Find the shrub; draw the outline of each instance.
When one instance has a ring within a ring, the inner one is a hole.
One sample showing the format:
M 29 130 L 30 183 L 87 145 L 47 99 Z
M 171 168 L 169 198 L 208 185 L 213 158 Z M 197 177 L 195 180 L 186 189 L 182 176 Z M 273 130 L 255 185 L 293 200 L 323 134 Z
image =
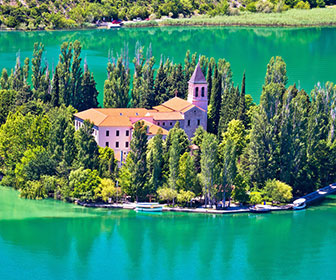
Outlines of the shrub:
M 9 16 L 5 21 L 5 25 L 11 28 L 13 28 L 17 26 L 18 24 L 18 23 L 14 17 L 13 16 Z
M 294 8 L 297 9 L 310 9 L 310 5 L 309 3 L 304 1 L 301 1 L 297 3 Z
M 324 1 L 322 0 L 316 0 L 316 3 L 317 7 L 324 8 L 326 5 Z
M 191 202 L 192 198 L 196 197 L 195 196 L 195 194 L 191 191 L 187 191 L 181 190 L 177 195 L 177 199 L 178 203 L 183 204 L 181 205 L 186 205 L 186 204 Z
M 160 199 L 165 201 L 170 202 L 174 201 L 174 200 L 177 196 L 177 191 L 171 188 L 167 187 L 163 187 L 159 189 L 158 188 L 157 192 L 160 198 Z
M 29 181 L 27 182 L 26 183 L 26 187 L 22 189 L 21 190 L 20 197 L 31 199 L 43 199 L 48 197 L 46 189 L 43 187 L 42 182 L 38 181 Z
M 257 10 L 256 11 L 256 6 L 254 2 L 250 3 L 246 6 L 246 9 L 247 11 L 255 13 Z
M 274 201 L 277 202 L 288 202 L 293 198 L 292 191 L 292 187 L 280 181 L 274 179 L 272 180 L 267 180 L 265 186 L 264 193 L 265 191 L 265 200 L 272 202 Z
M 157 18 L 156 14 L 152 13 L 154 14 L 152 14 L 149 16 L 149 20 L 156 20 Z
M 262 201 L 262 197 L 261 193 L 257 191 L 254 191 L 250 193 L 250 203 L 254 205 L 256 204 L 260 204 Z
M 267 13 L 271 13 L 273 10 L 274 9 L 274 5 L 270 2 L 266 0 L 259 0 L 256 4 L 256 8 L 257 12 Z

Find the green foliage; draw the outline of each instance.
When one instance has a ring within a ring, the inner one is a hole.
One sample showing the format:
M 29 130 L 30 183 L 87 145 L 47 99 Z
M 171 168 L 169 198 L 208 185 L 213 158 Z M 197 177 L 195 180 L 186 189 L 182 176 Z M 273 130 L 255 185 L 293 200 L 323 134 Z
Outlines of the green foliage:
M 114 201 L 117 201 L 118 196 L 120 195 L 120 191 L 118 191 L 118 188 L 116 188 L 113 180 L 107 178 L 103 178 L 100 183 L 98 187 L 94 189 L 95 195 L 95 199 L 97 200 L 101 200 L 105 202 L 109 202 L 110 199 Z
M 85 120 L 83 126 L 76 132 L 78 155 L 78 164 L 82 167 L 86 169 L 94 169 L 98 167 L 99 163 L 99 158 L 98 160 L 99 153 L 97 143 L 93 135 L 93 124 L 91 123 L 87 120 Z
M 187 190 L 189 191 L 180 190 L 180 191 L 177 195 L 177 202 L 183 205 L 183 206 L 186 205 L 191 202 L 191 200 L 195 197 L 195 193 L 192 193 L 194 192 Z
M 238 174 L 234 180 L 234 187 L 232 193 L 232 198 L 236 201 L 237 201 L 241 203 L 246 203 L 249 199 L 249 197 L 247 193 L 248 189 L 248 184 L 240 174 Z
M 297 9 L 310 9 L 310 5 L 309 2 L 303 1 L 301 1 L 297 3 L 294 8 Z
M 13 110 L 13 109 L 15 102 L 16 92 L 12 90 L 7 90 L 3 89 L 5 90 L 0 90 L 0 125 L 4 123 L 6 121 L 8 113 Z M 2 88 L 4 88 L 3 85 Z
M 71 192 L 71 197 L 76 198 L 82 201 L 91 201 L 94 199 L 96 190 L 99 186 L 101 182 L 101 178 L 98 175 L 98 171 L 96 170 L 85 169 L 82 167 L 78 169 L 71 171 L 69 177 L 69 188 Z
M 291 201 L 293 197 L 292 192 L 292 187 L 280 181 L 274 179 L 272 180 L 268 179 L 266 182 L 264 190 L 265 199 L 272 202 L 283 202 L 283 203 Z
M 257 191 L 254 191 L 250 193 L 250 203 L 254 205 L 259 204 L 263 201 L 262 196 L 262 194 L 261 193 Z
M 255 13 L 256 11 L 257 13 L 256 4 L 253 2 L 249 3 L 246 7 L 247 11 Z
M 116 169 L 117 167 L 117 161 L 116 161 L 113 149 L 112 149 L 108 147 L 101 148 L 103 147 L 99 147 L 99 173 L 100 177 L 105 178 L 114 178 Z
M 128 155 L 126 160 L 126 164 L 122 167 L 119 175 L 119 179 L 122 190 L 128 195 L 137 201 L 146 199 L 146 195 L 148 194 L 147 174 L 147 163 L 146 159 L 147 147 L 147 126 L 145 126 L 143 121 L 135 122 L 131 143 L 131 149 Z
M 56 165 L 55 161 L 51 159 L 49 153 L 42 147 L 38 147 L 31 150 L 26 150 L 23 155 L 20 162 L 16 165 L 15 172 L 17 180 L 17 188 L 24 188 L 27 181 L 39 181 L 42 175 L 56 175 Z
M 150 140 L 148 144 L 147 157 L 148 169 L 150 176 L 149 182 L 151 190 L 151 192 L 155 192 L 163 183 L 163 166 L 164 162 L 163 153 L 163 143 L 161 131 L 159 131 L 157 135 L 156 135 Z
M 121 108 L 126 108 L 129 102 L 130 77 L 130 73 L 127 65 L 125 65 L 125 57 L 119 57 L 116 64 L 108 62 L 107 70 L 108 74 L 108 78 L 105 82 L 104 87 L 104 107 Z
M 205 199 L 205 204 L 212 203 L 212 199 L 213 199 L 216 193 L 215 185 L 218 178 L 218 170 L 217 166 L 218 158 L 218 143 L 214 134 L 206 133 L 203 138 L 201 146 L 201 177 L 203 185 L 203 192 Z
M 188 153 L 186 152 L 180 157 L 178 167 L 179 167 L 178 174 L 178 178 L 176 183 L 179 191 L 183 190 L 187 191 L 191 191 L 198 194 L 201 192 L 200 184 L 199 184 L 195 167 L 194 160 L 194 158 Z
M 42 182 L 38 181 L 28 181 L 25 188 L 21 189 L 20 196 L 21 197 L 29 199 L 42 199 L 47 198 L 47 193 L 45 188 L 43 187 Z
M 178 195 L 178 192 L 175 190 L 169 187 L 162 187 L 157 190 L 157 192 L 161 200 L 169 202 L 173 202 Z
M 266 0 L 258 0 L 260 1 L 256 2 L 256 8 L 257 12 L 264 13 L 271 13 L 273 11 L 274 7 L 273 3 L 270 2 Z

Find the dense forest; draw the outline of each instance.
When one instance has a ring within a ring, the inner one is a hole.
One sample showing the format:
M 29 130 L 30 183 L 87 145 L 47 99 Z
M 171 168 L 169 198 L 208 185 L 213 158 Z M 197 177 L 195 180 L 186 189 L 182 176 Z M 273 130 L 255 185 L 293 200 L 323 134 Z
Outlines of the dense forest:
M 0 24 L 2 27 L 13 28 L 24 30 L 73 28 L 93 26 L 98 20 L 109 21 L 113 19 L 132 20 L 140 17 L 142 19 L 158 19 L 162 17 L 181 18 L 204 14 L 209 16 L 224 15 L 236 15 L 243 11 L 267 13 L 285 11 L 291 8 L 302 9 L 308 9 L 316 7 L 323 7 L 335 4 L 336 0 L 244 0 L 240 1 L 232 0 L 141 0 L 128 1 L 120 0 L 115 1 L 111 0 L 74 0 L 70 1 L 52 0 L 43 1 L 39 0 L 0 0 Z
M 295 85 L 288 86 L 286 65 L 281 57 L 271 58 L 267 68 L 259 105 L 254 104 L 252 99 L 245 91 L 245 73 L 240 86 L 233 83 L 230 63 L 223 59 L 217 60 L 187 52 L 184 63 L 175 63 L 161 56 L 156 70 L 150 46 L 147 50 L 137 44 L 133 60 L 134 70 L 130 70 L 128 49 L 123 49 L 116 58 L 110 53 L 104 90 L 104 107 L 151 107 L 167 100 L 177 93 L 179 97 L 186 98 L 188 81 L 198 61 L 209 85 L 208 132 L 199 126 L 193 138 L 189 139 L 177 123 L 164 140 L 160 133 L 148 141 L 144 122 L 136 122 L 132 135 L 131 150 L 124 164 L 119 170 L 112 149 L 98 147 L 92 135 L 92 124 L 86 120 L 83 127 L 75 131 L 72 118 L 75 112 L 98 106 L 96 84 L 87 64 L 81 58 L 81 46 L 79 41 L 62 43 L 58 64 L 51 70 L 43 57 L 44 45 L 35 43 L 32 59 L 17 57 L 15 68 L 10 71 L 3 70 L 0 79 L 0 171 L 3 177 L 1 184 L 19 189 L 22 197 L 37 199 L 51 197 L 70 201 L 77 200 L 89 202 L 118 201 L 127 196 L 132 200 L 147 201 L 151 199 L 189 205 L 192 198 L 202 196 L 207 204 L 232 200 L 241 203 L 258 203 L 264 201 L 282 203 L 336 181 L 336 141 L 335 136 L 336 86 L 329 82 L 324 85 L 317 84 L 309 95 Z

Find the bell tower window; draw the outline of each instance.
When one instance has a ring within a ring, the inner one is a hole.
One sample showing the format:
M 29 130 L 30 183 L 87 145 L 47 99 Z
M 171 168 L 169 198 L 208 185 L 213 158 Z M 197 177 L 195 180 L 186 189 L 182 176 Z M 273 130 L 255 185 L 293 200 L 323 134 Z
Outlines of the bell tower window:
M 204 97 L 205 90 L 204 87 L 202 87 L 201 92 L 201 96 Z
M 198 97 L 198 92 L 199 88 L 197 87 L 196 86 L 195 93 L 195 97 Z

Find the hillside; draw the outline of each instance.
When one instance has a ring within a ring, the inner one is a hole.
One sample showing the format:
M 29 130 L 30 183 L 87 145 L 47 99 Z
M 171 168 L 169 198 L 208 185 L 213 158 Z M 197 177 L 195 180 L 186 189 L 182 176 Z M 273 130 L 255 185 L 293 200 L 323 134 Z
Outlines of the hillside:
M 187 18 L 198 15 L 206 15 L 212 17 L 222 15 L 237 15 L 245 11 L 252 13 L 272 13 L 285 11 L 292 8 L 303 9 L 307 9 L 335 4 L 336 0 L 308 0 L 308 2 L 296 0 L 231 0 L 227 1 L 205 0 L 136 0 L 132 1 L 118 0 L 72 0 L 68 1 L 62 0 L 48 0 L 44 1 L 36 0 L 0 0 L 0 25 L 2 29 L 38 30 L 49 29 L 62 29 L 88 27 L 93 26 L 98 21 L 108 21 L 119 18 L 125 20 L 132 20 L 137 18 L 146 19 L 144 18 L 157 19 L 164 17 L 175 18 Z

